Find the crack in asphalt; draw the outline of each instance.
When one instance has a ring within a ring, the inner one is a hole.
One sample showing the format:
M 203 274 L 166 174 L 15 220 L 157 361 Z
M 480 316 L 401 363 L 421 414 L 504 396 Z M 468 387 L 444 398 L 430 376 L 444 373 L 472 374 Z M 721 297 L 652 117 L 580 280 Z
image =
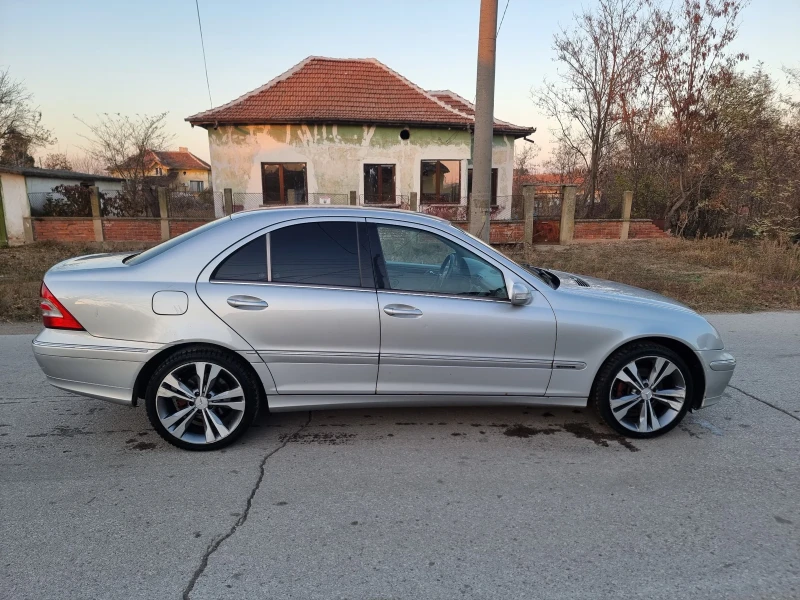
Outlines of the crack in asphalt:
M 312 414 L 309 410 L 308 419 L 294 433 L 290 435 L 276 448 L 265 455 L 260 464 L 259 469 L 259 475 L 247 499 L 245 509 L 242 514 L 235 522 L 228 532 L 212 541 L 206 549 L 202 557 L 201 561 L 184 590 L 182 596 L 183 600 L 189 600 L 192 592 L 197 582 L 204 572 L 208 565 L 210 558 L 224 542 L 232 536 L 238 529 L 242 525 L 247 521 L 252 505 L 254 497 L 259 489 L 265 476 L 265 467 L 267 460 L 282 449 L 311 423 Z
M 729 384 L 732 389 L 736 390 L 744 395 L 749 397 L 766 405 L 785 414 L 790 417 L 800 422 L 800 417 L 768 401 L 764 400 L 737 387 L 733 386 Z

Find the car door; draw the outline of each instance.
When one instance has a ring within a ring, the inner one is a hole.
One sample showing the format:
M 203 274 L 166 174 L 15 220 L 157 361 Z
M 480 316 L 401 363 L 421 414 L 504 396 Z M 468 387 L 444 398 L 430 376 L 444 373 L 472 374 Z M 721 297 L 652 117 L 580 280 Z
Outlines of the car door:
M 513 306 L 508 297 L 507 272 L 455 238 L 439 230 L 421 225 L 400 224 L 389 220 L 367 219 L 378 294 L 381 339 L 377 394 L 544 395 L 551 375 L 556 335 L 555 317 L 546 299 L 534 290 L 532 302 L 525 306 Z
M 369 259 L 364 219 L 340 218 L 311 218 L 275 226 L 248 238 L 206 268 L 197 282 L 198 295 L 215 313 L 252 345 L 269 368 L 279 394 L 375 394 L 380 332 L 374 281 Z

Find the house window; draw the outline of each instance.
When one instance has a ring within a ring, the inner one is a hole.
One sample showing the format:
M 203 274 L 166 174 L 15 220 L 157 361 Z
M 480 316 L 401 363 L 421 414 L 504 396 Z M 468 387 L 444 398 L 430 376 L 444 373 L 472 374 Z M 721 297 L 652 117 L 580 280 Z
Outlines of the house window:
M 436 161 L 421 161 L 421 191 L 420 198 L 423 203 L 460 203 L 461 194 L 460 161 L 456 160 L 438 160 Z
M 365 203 L 386 203 L 393 204 L 396 202 L 395 195 L 395 164 L 364 164 L 364 199 Z
M 498 172 L 498 168 L 491 168 L 491 206 L 497 206 Z M 468 196 L 471 197 L 472 193 L 473 169 L 470 167 L 468 170 Z
M 307 204 L 306 163 L 262 163 L 262 191 L 264 204 L 282 204 L 286 205 Z
M 202 192 L 204 189 L 204 182 L 202 181 L 190 181 L 189 184 L 189 190 L 192 192 Z
M 160 167 L 156 167 L 155 170 L 155 175 L 158 176 L 162 176 L 163 174 L 163 169 Z

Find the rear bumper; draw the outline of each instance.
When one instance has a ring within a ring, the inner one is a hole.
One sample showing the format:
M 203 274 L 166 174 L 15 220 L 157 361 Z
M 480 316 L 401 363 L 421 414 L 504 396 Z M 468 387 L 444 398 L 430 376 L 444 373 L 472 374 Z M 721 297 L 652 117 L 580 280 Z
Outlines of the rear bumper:
M 129 406 L 133 405 L 133 389 L 136 378 L 143 365 L 162 347 L 157 344 L 98 338 L 84 332 L 45 329 L 32 341 L 34 355 L 49 383 L 58 388 L 81 395 Z
M 722 399 L 723 393 L 732 378 L 736 364 L 735 358 L 729 353 L 723 350 L 712 350 L 708 351 L 699 351 L 697 354 L 703 364 L 705 379 L 705 391 L 703 399 L 701 403 L 697 408 L 704 408 L 717 403 Z

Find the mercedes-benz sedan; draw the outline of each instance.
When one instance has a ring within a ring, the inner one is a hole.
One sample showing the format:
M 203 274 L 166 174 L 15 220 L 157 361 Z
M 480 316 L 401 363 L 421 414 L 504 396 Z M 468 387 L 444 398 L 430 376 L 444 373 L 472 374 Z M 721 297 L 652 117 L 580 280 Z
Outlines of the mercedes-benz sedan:
M 154 428 L 165 440 L 184 449 L 207 450 L 229 445 L 250 426 L 258 410 L 287 411 L 355 407 L 508 404 L 582 407 L 592 402 L 605 423 L 623 435 L 647 439 L 675 428 L 687 412 L 719 401 L 736 365 L 713 326 L 687 306 L 650 292 L 610 282 L 518 264 L 444 220 L 411 212 L 358 208 L 303 207 L 247 211 L 214 221 L 144 252 L 84 256 L 59 263 L 46 273 L 42 287 L 43 330 L 33 341 L 33 351 L 49 382 L 60 389 L 129 406 L 143 402 Z

